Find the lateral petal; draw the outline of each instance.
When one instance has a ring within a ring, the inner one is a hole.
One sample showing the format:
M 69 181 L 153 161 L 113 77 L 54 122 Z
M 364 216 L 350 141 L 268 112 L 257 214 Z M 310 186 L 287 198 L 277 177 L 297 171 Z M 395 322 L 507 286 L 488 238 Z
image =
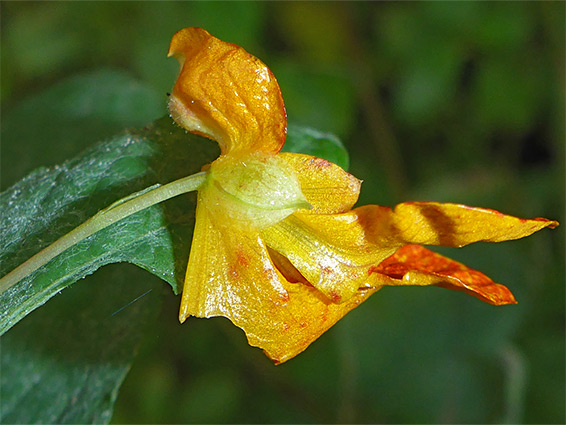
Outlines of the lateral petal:
M 515 304 L 516 300 L 508 288 L 503 285 L 493 282 L 489 277 L 458 262 L 431 251 L 419 245 L 408 245 L 401 248 L 388 258 L 376 266 L 370 269 L 370 273 L 378 273 L 390 278 L 389 282 L 381 281 L 384 285 L 416 285 L 421 286 L 436 285 L 444 288 L 463 291 L 480 299 L 485 302 L 495 305 Z
M 503 214 L 496 211 L 453 204 L 425 203 L 404 203 L 393 208 L 371 205 L 363 206 L 341 214 L 328 215 L 322 214 L 309 214 L 301 210 L 273 226 L 262 231 L 262 236 L 269 247 L 287 258 L 306 279 L 332 301 L 338 303 L 348 300 L 360 288 L 370 287 L 376 284 L 371 270 L 404 245 L 419 244 L 439 245 L 456 247 L 479 241 L 496 242 L 524 237 L 545 227 L 555 227 L 558 223 L 544 219 L 521 219 Z
M 205 317 L 224 316 L 244 330 L 250 345 L 260 347 L 275 363 L 282 363 L 300 353 L 342 317 L 365 300 L 378 289 L 377 285 L 364 291 L 360 291 L 347 302 L 338 305 L 331 302 L 308 283 L 288 281 L 274 263 L 258 233 L 253 231 L 240 231 L 218 220 L 203 207 L 205 203 L 199 198 L 194 235 L 182 298 L 179 318 L 182 323 L 190 316 Z
M 363 207 L 342 214 L 326 215 L 310 214 L 301 210 L 293 214 L 275 225 L 263 230 L 261 234 L 267 246 L 287 258 L 306 280 L 324 294 L 328 299 L 335 303 L 345 302 L 355 295 L 359 288 L 367 288 L 376 285 L 375 276 L 369 274 L 369 269 L 394 253 L 401 246 L 397 244 L 387 244 L 379 245 L 372 242 L 367 236 L 365 213 L 371 210 Z
M 252 339 L 248 333 L 248 340 L 250 344 L 262 348 L 269 357 L 276 363 L 281 363 L 290 359 L 303 351 L 333 325 L 350 311 L 369 298 L 369 296 L 381 288 L 381 286 L 372 287 L 358 292 L 346 302 L 339 304 L 332 303 L 317 290 L 311 286 L 300 283 L 290 283 L 286 285 L 289 295 L 289 301 L 286 307 L 273 312 L 272 320 L 280 325 L 275 333 L 255 331 Z
M 238 46 L 219 40 L 200 28 L 191 27 L 179 31 L 172 38 L 168 56 L 175 56 L 179 61 L 182 68 L 171 95 L 169 107 L 173 119 L 180 125 L 190 131 L 211 138 L 219 143 L 222 154 L 237 152 L 252 152 L 277 153 L 283 144 L 286 136 L 286 113 L 279 86 L 274 76 L 264 63 Z
M 256 314 L 255 321 L 269 323 L 269 319 L 262 315 L 262 310 L 267 311 L 271 309 L 270 305 L 277 306 L 284 305 L 288 300 L 288 295 L 278 274 L 265 253 L 265 249 L 257 231 L 230 226 L 226 223 L 219 223 L 220 218 L 210 213 L 203 198 L 203 194 L 199 191 L 194 233 L 184 285 L 179 318 L 182 323 L 188 316 L 204 317 L 221 316 L 228 317 L 239 326 L 248 321 L 250 312 Z M 257 309 L 259 301 L 254 300 L 260 300 L 264 305 L 261 309 Z

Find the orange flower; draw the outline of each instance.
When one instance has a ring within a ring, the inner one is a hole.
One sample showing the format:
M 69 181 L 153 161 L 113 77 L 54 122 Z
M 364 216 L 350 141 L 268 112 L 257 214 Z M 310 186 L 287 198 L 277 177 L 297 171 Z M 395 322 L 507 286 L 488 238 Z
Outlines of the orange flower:
M 279 152 L 286 137 L 286 114 L 278 83 L 268 67 L 238 46 L 221 41 L 200 28 L 185 28 L 173 36 L 169 53 L 180 61 L 182 68 L 170 98 L 169 109 L 174 120 L 187 130 L 217 140 L 222 155 L 209 166 L 206 181 L 199 190 L 194 233 L 180 310 L 180 322 L 191 316 L 203 317 L 224 316 L 244 330 L 251 345 L 260 347 L 278 364 L 298 354 L 347 313 L 385 285 L 433 285 L 464 291 L 494 305 L 515 303 L 514 297 L 506 287 L 493 282 L 483 274 L 424 248 L 419 244 L 458 247 L 480 241 L 497 242 L 525 237 L 543 228 L 558 226 L 557 222 L 544 219 L 520 219 L 491 210 L 458 205 L 429 202 L 402 203 L 394 208 L 370 205 L 352 209 L 358 198 L 361 182 L 335 164 L 313 156 Z

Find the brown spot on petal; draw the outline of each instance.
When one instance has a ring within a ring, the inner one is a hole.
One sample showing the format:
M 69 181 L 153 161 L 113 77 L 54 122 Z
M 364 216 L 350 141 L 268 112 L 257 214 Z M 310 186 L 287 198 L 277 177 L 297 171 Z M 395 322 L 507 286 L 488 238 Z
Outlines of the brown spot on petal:
M 239 250 L 237 253 L 237 261 L 239 265 L 243 267 L 246 267 L 250 264 L 246 255 L 243 251 Z
M 282 302 L 285 303 L 289 302 L 289 295 L 286 291 L 285 293 L 280 293 L 280 295 L 279 296 Z
M 238 270 L 238 267 L 234 265 L 231 265 L 229 268 L 228 272 L 230 276 L 234 279 L 239 279 L 240 277 Z
M 321 318 L 322 323 L 323 322 L 326 322 L 328 318 L 328 315 L 329 311 L 327 306 Z
M 266 279 L 271 281 L 277 278 L 277 275 L 273 269 L 269 268 L 264 268 L 263 271 L 263 273 Z
M 334 291 L 333 290 L 330 294 L 330 297 L 333 302 L 337 304 L 341 302 L 342 297 L 341 295 Z
M 316 158 L 312 158 L 309 165 L 318 169 L 322 169 L 332 167 L 332 163 L 324 159 L 314 157 Z
M 328 279 L 332 279 L 333 277 L 336 273 L 334 269 L 330 267 L 324 267 L 321 269 L 321 273 L 323 274 L 325 280 Z

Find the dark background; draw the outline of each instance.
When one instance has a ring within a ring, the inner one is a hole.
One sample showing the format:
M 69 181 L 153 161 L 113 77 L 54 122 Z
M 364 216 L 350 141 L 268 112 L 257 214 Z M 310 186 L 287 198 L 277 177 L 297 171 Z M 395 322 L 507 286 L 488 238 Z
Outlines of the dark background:
M 106 137 L 126 125 L 143 125 L 134 118 L 141 107 L 145 121 L 165 115 L 166 93 L 172 86 L 179 68 L 175 60 L 165 58 L 171 36 L 185 26 L 200 26 L 223 40 L 239 44 L 266 62 L 279 80 L 291 122 L 338 134 L 351 152 L 351 172 L 364 181 L 360 203 L 389 205 L 408 200 L 451 201 L 498 209 L 506 213 L 526 217 L 543 216 L 564 221 L 564 176 L 565 4 L 561 2 L 364 2 L 360 3 L 290 2 L 2 2 L 1 100 L 3 112 L 18 106 L 18 102 L 68 77 L 104 69 L 122 69 L 157 101 L 116 108 L 128 112 L 112 125 L 91 120 L 84 132 Z M 182 326 L 177 323 L 178 297 L 167 295 L 159 321 L 153 325 L 119 397 L 113 421 L 117 423 L 239 422 L 544 423 L 565 423 L 565 311 L 564 234 L 561 227 L 521 241 L 468 247 L 461 250 L 439 250 L 509 286 L 520 304 L 496 308 L 459 293 L 433 288 L 385 288 L 348 316 L 295 359 L 276 368 L 259 350 L 247 346 L 243 333 L 224 319 L 190 320 Z M 3 146 L 2 185 L 4 189 L 38 165 L 52 165 L 85 148 L 81 141 L 63 141 L 60 149 L 46 149 L 39 139 L 23 139 L 20 146 Z M 26 159 L 25 150 L 47 150 L 41 164 Z M 29 127 L 41 123 L 41 109 L 29 115 Z M 110 109 L 99 103 L 100 114 Z

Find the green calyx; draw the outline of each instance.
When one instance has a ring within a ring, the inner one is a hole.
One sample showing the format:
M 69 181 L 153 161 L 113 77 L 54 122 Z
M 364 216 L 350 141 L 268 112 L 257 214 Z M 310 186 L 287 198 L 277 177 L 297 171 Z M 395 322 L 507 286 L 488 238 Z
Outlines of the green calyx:
M 300 184 L 294 172 L 287 163 L 275 156 L 269 156 L 257 154 L 240 158 L 235 158 L 228 156 L 220 157 L 211 165 L 206 183 L 202 190 L 202 198 L 209 210 L 222 218 L 226 224 L 235 224 L 241 226 L 262 229 L 270 226 L 282 220 L 299 209 L 308 209 L 313 208 L 307 201 L 301 190 Z

